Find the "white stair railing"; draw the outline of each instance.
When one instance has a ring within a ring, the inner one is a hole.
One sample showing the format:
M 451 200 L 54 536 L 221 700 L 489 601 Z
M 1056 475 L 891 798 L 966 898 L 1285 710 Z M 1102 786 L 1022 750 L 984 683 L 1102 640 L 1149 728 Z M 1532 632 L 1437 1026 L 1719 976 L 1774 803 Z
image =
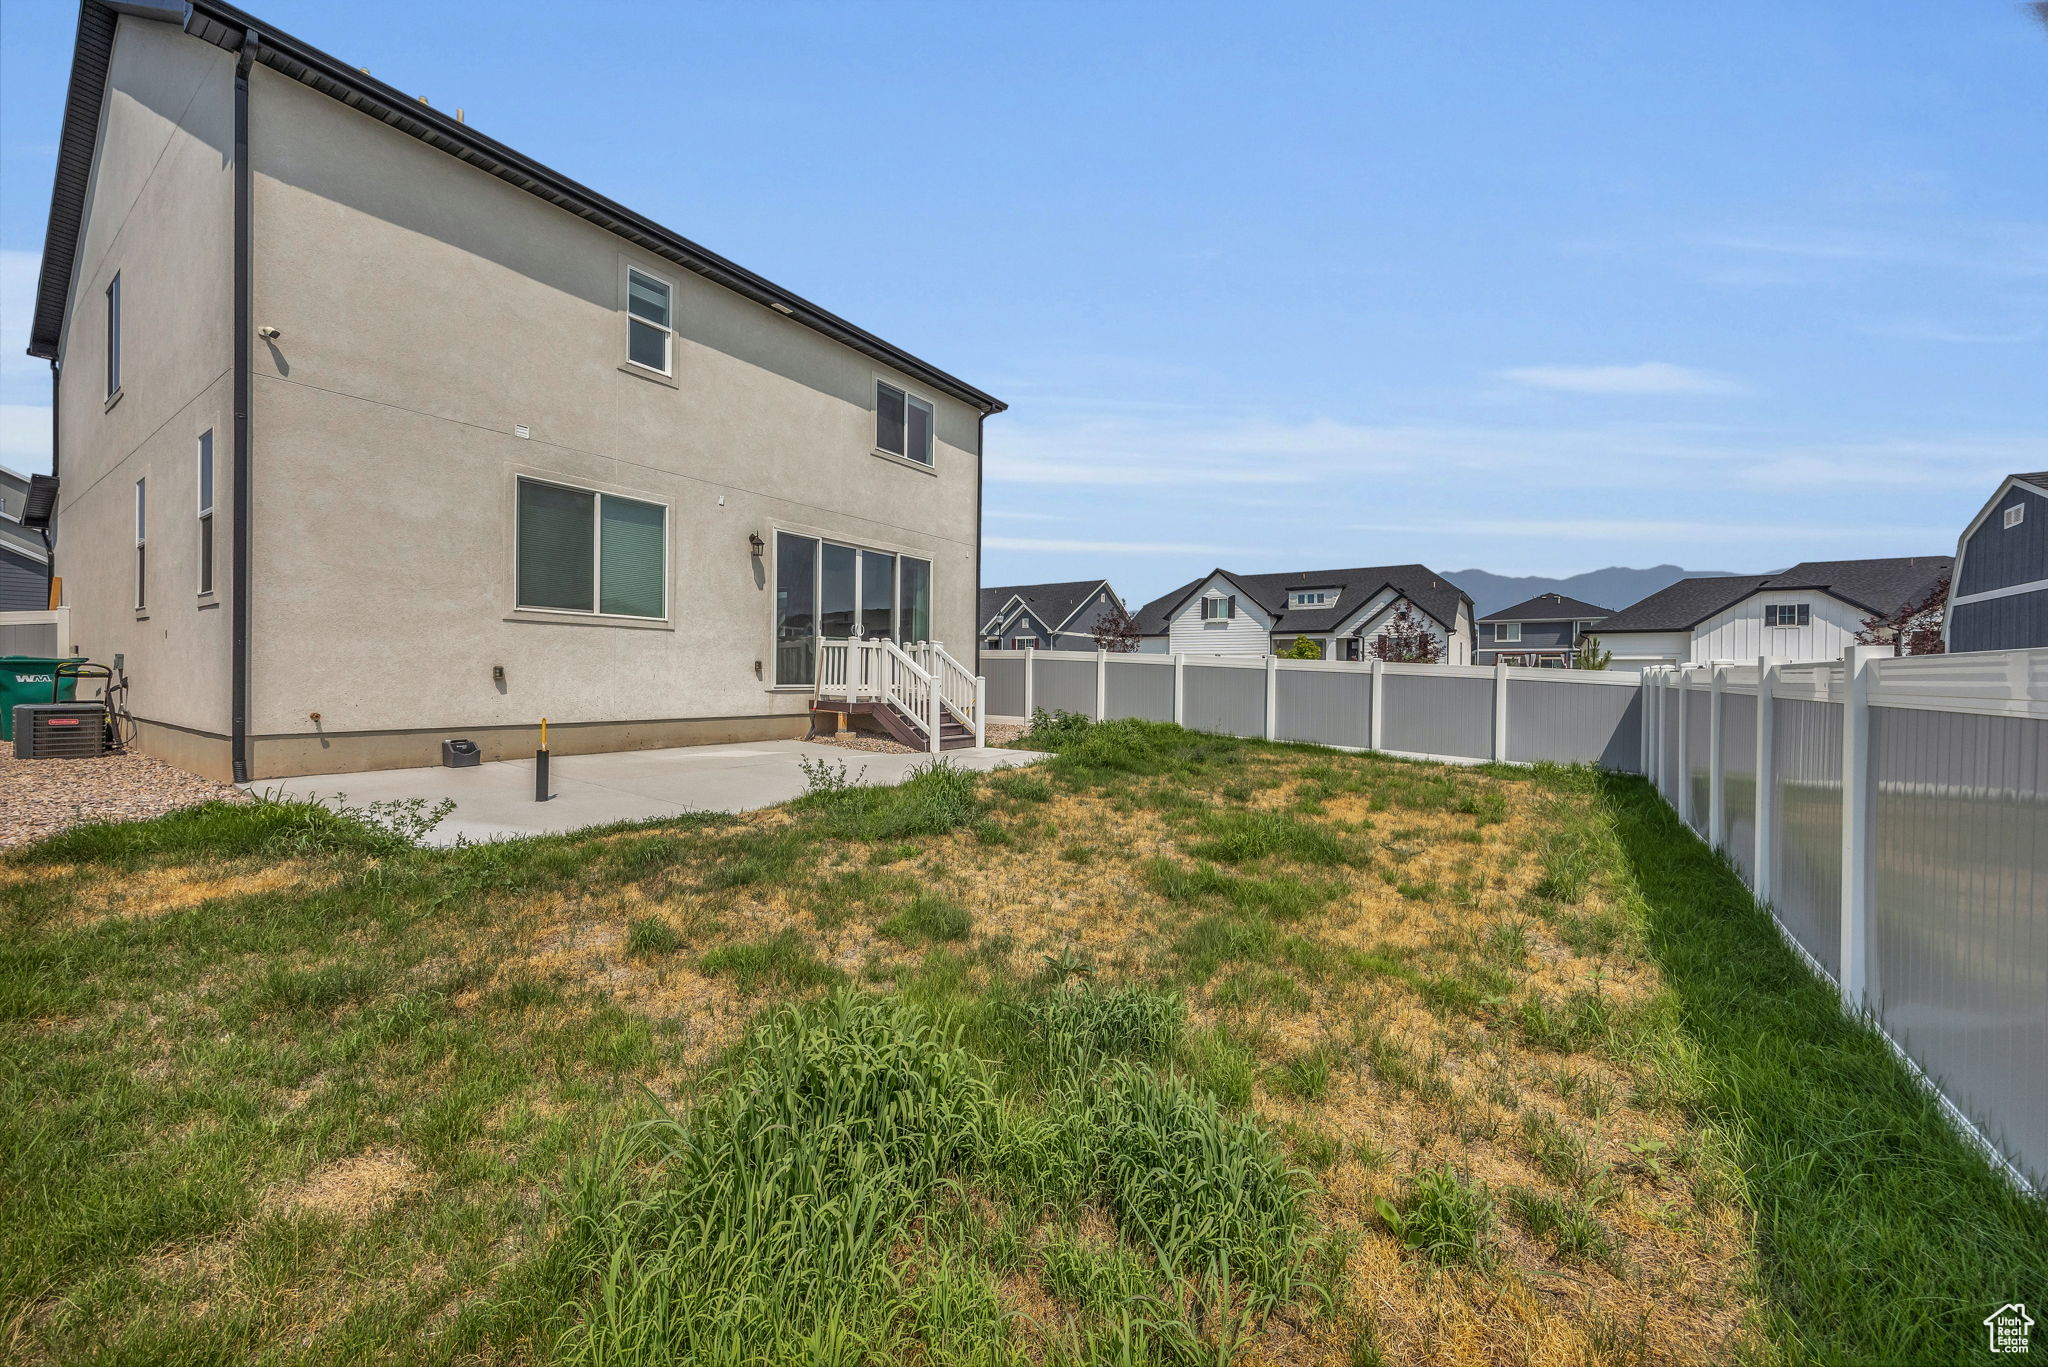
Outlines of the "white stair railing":
M 906 648 L 886 639 L 866 640 L 837 638 L 819 641 L 816 697 L 839 698 L 851 703 L 872 700 L 887 702 L 918 731 L 934 754 L 941 749 L 944 716 L 949 713 L 972 732 L 977 747 L 985 742 L 986 684 L 935 642 L 917 642 Z
M 932 676 L 940 690 L 942 704 L 962 725 L 973 732 L 977 747 L 985 741 L 985 682 L 947 652 L 939 641 L 915 643 L 910 649 L 911 656 Z

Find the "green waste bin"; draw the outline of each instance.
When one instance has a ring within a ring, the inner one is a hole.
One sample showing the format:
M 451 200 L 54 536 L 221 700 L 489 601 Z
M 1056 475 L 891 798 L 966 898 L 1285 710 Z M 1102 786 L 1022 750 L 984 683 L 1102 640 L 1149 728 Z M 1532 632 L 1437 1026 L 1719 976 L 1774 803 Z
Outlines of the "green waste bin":
M 68 677 L 58 681 L 55 676 L 57 666 L 64 663 L 81 663 L 86 657 L 52 657 L 0 656 L 0 742 L 12 741 L 13 732 L 13 708 L 19 704 L 74 700 L 77 680 Z M 53 698 L 53 681 L 60 685 Z

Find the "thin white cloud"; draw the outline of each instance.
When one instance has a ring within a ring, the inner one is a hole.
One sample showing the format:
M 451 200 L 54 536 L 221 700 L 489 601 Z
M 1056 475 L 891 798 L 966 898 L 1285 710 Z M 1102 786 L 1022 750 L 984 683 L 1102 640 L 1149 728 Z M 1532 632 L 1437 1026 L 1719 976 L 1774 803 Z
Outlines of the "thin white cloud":
M 1501 372 L 1507 380 L 1530 387 L 1567 392 L 1604 395 L 1663 395 L 1740 393 L 1742 386 L 1727 377 L 1699 369 L 1662 362 L 1645 362 L 1634 364 L 1584 366 L 1549 365 L 1514 368 Z
M 1863 540 L 1873 537 L 1953 539 L 1953 528 L 1913 526 L 1880 526 L 1862 521 L 1829 526 L 1806 524 L 1762 524 L 1738 520 L 1708 521 L 1612 518 L 1608 519 L 1473 519 L 1440 523 L 1418 522 L 1352 524 L 1353 530 L 1444 535 L 1467 535 L 1611 541 L 1659 540 L 1734 543 L 1757 541 Z
M 1862 330 L 1868 335 L 1897 339 L 1952 344 L 1977 345 L 2016 344 L 2038 341 L 2043 337 L 2043 328 L 2038 325 L 2030 328 L 1991 330 L 1960 328 L 1926 320 L 1906 320 L 1873 325 Z
M 1207 544 L 1075 539 L 1048 539 L 993 536 L 984 538 L 983 543 L 987 549 L 1010 551 L 1067 552 L 1117 554 L 1170 554 L 1221 557 L 1248 554 L 1245 550 Z

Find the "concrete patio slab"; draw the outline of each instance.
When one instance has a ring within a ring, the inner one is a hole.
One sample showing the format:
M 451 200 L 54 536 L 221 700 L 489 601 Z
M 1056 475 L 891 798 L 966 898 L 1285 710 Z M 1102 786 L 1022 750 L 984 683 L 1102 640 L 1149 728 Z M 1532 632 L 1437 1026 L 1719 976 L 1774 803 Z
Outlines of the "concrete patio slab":
M 844 765 L 849 778 L 868 784 L 897 784 L 931 757 L 925 754 L 864 752 L 793 740 L 550 757 L 551 800 L 535 802 L 532 759 L 488 763 L 464 770 L 432 767 L 262 780 L 244 786 L 253 793 L 302 800 L 339 801 L 351 806 L 402 799 L 455 800 L 456 807 L 426 840 L 441 845 L 567 832 L 595 825 L 700 812 L 739 812 L 771 806 L 801 795 L 806 785 L 799 761 L 806 758 Z M 946 752 L 947 761 L 978 772 L 1029 764 L 1047 756 L 1031 751 L 981 748 Z

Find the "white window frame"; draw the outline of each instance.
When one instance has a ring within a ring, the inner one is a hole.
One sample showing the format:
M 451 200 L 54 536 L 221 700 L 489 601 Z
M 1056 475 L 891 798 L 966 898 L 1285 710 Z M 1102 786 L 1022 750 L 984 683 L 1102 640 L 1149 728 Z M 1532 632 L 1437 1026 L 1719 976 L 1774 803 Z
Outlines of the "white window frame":
M 1498 642 L 1519 643 L 1522 638 L 1522 622 L 1497 622 L 1493 624 L 1494 639 Z
M 137 612 L 147 611 L 147 475 L 135 481 L 134 527 L 134 607 Z
M 1319 590 L 1299 590 L 1290 592 L 1290 606 L 1296 608 L 1318 608 L 1331 606 L 1335 602 L 1336 594 L 1326 589 Z
M 110 401 L 122 393 L 122 307 L 121 272 L 116 271 L 105 289 L 106 309 L 106 386 L 105 397 Z
M 215 548 L 214 527 L 215 499 L 217 495 L 218 470 L 213 429 L 207 429 L 195 441 L 195 492 L 198 568 L 195 591 L 203 597 L 215 594 L 213 554 Z
M 1803 603 L 1775 603 L 1764 605 L 1764 626 L 1774 629 L 1796 629 L 1810 624 L 1810 605 Z M 1781 620 L 1788 613 L 1793 620 Z
M 1202 595 L 1200 620 L 1204 622 L 1234 620 L 1236 615 L 1235 604 L 1235 595 L 1227 595 L 1215 590 L 1210 590 Z
M 627 262 L 621 278 L 622 307 L 627 323 L 627 344 L 624 364 L 634 370 L 673 378 L 675 355 L 675 320 L 677 305 L 675 282 L 647 268 Z M 657 324 L 632 312 L 632 281 L 636 275 L 651 283 L 660 285 L 668 294 L 667 319 L 666 324 Z M 635 323 L 652 328 L 660 328 L 663 334 L 663 366 L 656 369 L 632 358 L 632 334 Z
M 887 376 L 875 375 L 873 394 L 874 452 L 932 472 L 936 467 L 936 404 L 905 385 Z M 904 396 L 903 450 L 893 450 L 883 445 L 880 427 L 881 392 L 885 387 Z M 910 412 L 913 404 L 926 412 L 926 449 L 922 457 L 909 453 L 911 423 Z
M 2019 526 L 2023 523 L 2026 509 L 2024 502 L 2014 504 L 2003 511 L 2002 518 L 2002 530 L 2009 530 Z
M 671 537 L 675 534 L 670 502 L 637 493 L 576 484 L 565 480 L 524 473 L 515 473 L 512 509 L 513 565 L 513 610 L 523 614 L 550 614 L 626 622 L 669 623 L 673 615 L 672 552 Z M 592 607 L 585 609 L 530 605 L 519 601 L 520 569 L 519 501 L 518 485 L 522 483 L 540 484 L 593 495 Z M 603 594 L 602 571 L 602 500 L 606 495 L 663 509 L 662 566 L 663 613 L 659 616 L 601 612 Z

